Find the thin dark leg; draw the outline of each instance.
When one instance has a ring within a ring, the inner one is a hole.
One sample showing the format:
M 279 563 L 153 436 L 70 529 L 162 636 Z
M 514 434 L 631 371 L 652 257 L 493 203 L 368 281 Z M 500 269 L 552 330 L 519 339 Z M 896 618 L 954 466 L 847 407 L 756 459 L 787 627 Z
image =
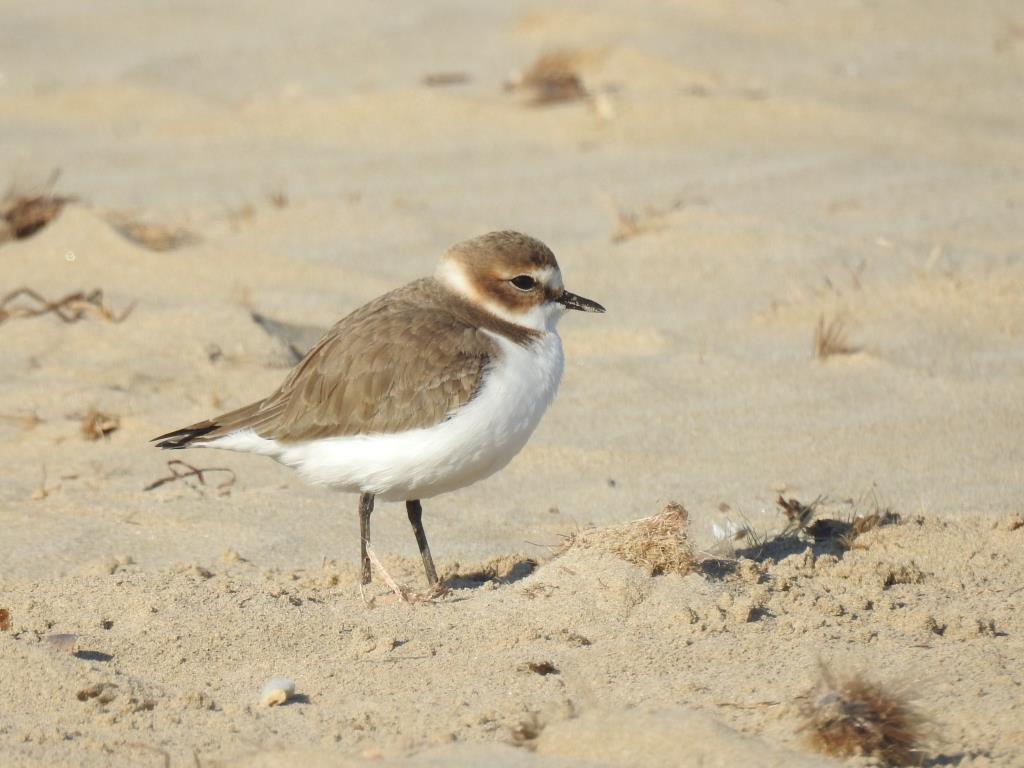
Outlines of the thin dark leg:
M 371 583 L 371 565 L 367 550 L 370 540 L 370 518 L 374 505 L 374 494 L 368 493 L 360 494 L 359 507 L 361 550 L 361 583 L 365 585 Z
M 422 508 L 419 500 L 410 500 L 406 502 L 408 518 L 413 528 L 418 547 L 422 558 L 428 584 L 433 587 L 438 580 L 424 529 L 422 525 Z

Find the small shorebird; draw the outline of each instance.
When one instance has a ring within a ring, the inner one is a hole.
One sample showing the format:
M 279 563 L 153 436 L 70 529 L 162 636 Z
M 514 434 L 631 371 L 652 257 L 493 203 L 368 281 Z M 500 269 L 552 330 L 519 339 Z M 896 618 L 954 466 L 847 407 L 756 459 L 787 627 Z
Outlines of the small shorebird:
M 250 405 L 154 438 L 160 448 L 211 447 L 265 455 L 295 469 L 309 482 L 360 494 L 361 583 L 370 583 L 368 548 L 374 499 L 405 502 L 430 585 L 438 581 L 423 525 L 421 500 L 470 485 L 500 470 L 523 448 L 553 398 L 562 375 L 564 356 L 555 325 L 566 309 L 603 313 L 603 306 L 565 290 L 554 254 L 542 242 L 518 232 L 492 232 L 455 245 L 446 252 L 432 277 L 420 279 L 380 297 L 344 317 L 308 352 L 275 393 Z

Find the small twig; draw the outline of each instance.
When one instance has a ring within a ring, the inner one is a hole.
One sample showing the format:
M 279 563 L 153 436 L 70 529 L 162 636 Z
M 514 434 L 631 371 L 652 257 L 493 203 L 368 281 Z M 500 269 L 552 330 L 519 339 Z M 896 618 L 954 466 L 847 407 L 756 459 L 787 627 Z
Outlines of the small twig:
M 403 602 L 407 603 L 411 602 L 409 594 L 401 587 L 397 583 L 391 576 L 380 561 L 371 547 L 367 546 L 366 550 L 367 556 L 373 565 L 379 572 L 382 578 L 387 585 L 398 597 Z
M 144 491 L 151 491 L 167 483 L 186 479 L 194 476 L 202 486 L 206 486 L 205 474 L 213 472 L 227 472 L 231 476 L 215 487 L 220 495 L 226 495 L 229 489 L 236 481 L 236 474 L 232 469 L 223 467 L 203 468 L 197 468 L 183 461 L 175 459 L 167 461 L 167 466 L 172 474 L 154 481 L 143 488 Z M 186 471 L 179 471 L 182 467 Z
M 442 581 L 437 582 L 425 593 L 416 592 L 400 586 L 388 572 L 383 565 L 371 547 L 367 546 L 367 557 L 380 574 L 383 580 L 401 602 L 408 604 L 414 603 L 429 602 L 447 594 L 449 590 Z M 374 598 L 367 598 L 360 584 L 360 592 L 365 604 L 373 606 Z
M 754 709 L 764 707 L 778 706 L 782 703 L 778 701 L 761 701 L 757 702 L 748 703 L 730 702 L 715 702 L 716 706 L 721 707 L 743 709 Z

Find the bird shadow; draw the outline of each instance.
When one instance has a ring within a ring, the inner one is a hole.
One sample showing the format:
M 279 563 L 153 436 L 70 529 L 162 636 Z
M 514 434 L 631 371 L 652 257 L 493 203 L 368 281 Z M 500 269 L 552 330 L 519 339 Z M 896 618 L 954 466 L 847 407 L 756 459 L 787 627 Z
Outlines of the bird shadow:
M 82 660 L 97 662 L 108 662 L 113 659 L 113 655 L 102 652 L 89 650 L 78 650 L 73 654 L 75 658 Z

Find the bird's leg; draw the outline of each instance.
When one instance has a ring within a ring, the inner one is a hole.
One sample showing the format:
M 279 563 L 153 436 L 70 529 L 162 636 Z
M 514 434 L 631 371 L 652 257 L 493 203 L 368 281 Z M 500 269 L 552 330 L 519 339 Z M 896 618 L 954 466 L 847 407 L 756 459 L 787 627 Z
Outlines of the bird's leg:
M 406 505 L 408 517 L 413 528 L 418 547 L 422 558 L 428 584 L 433 587 L 438 580 L 424 529 L 422 525 L 422 508 L 419 500 L 407 500 Z
M 368 493 L 361 493 L 359 501 L 360 535 L 361 543 L 361 583 L 365 585 L 371 583 L 371 565 L 367 550 L 370 540 L 370 518 L 374 505 L 374 494 Z

